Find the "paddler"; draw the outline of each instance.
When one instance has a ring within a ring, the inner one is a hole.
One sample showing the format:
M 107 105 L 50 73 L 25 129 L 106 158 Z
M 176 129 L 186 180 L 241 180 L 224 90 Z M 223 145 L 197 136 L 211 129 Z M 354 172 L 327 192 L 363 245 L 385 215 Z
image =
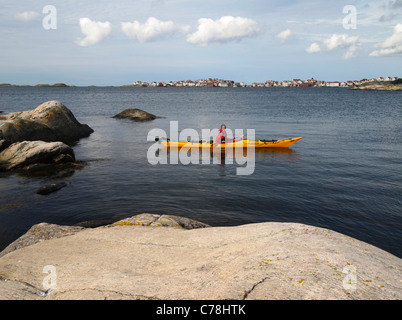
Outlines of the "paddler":
M 216 139 L 216 143 L 224 143 L 227 137 L 226 129 L 226 125 L 224 124 L 222 124 L 219 130 L 219 133 Z

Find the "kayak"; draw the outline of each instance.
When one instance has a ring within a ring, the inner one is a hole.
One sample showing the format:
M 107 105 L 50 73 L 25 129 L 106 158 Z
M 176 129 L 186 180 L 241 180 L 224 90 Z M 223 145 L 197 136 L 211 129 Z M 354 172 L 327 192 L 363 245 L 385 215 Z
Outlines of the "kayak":
M 191 148 L 197 148 L 201 149 L 204 148 L 208 149 L 219 148 L 236 148 L 240 147 L 245 148 L 249 147 L 257 149 L 272 148 L 287 148 L 303 138 L 302 137 L 293 138 L 284 140 L 240 140 L 232 142 L 222 143 L 218 143 L 201 141 L 197 142 L 181 141 L 162 141 L 161 143 L 168 148 L 184 148 L 182 147 Z

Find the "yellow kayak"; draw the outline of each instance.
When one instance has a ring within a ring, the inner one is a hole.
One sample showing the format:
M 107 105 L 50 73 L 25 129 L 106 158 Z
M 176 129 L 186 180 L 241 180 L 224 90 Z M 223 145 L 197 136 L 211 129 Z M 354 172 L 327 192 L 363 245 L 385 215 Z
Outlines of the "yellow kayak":
M 303 138 L 301 136 L 296 138 L 289 139 L 283 140 L 240 140 L 235 142 L 221 143 L 217 143 L 205 142 L 201 141 L 199 142 L 177 141 L 162 141 L 161 143 L 165 146 L 169 148 L 180 148 L 184 147 L 189 148 L 225 148 L 232 148 L 241 147 L 245 148 L 249 147 L 257 149 L 268 148 L 287 148 Z

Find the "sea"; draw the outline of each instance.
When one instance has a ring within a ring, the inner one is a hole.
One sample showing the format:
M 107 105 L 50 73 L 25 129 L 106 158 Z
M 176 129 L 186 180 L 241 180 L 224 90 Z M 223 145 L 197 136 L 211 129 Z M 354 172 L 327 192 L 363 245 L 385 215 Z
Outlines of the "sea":
M 201 221 L 213 226 L 235 226 L 245 224 L 267 222 L 291 222 L 327 228 L 371 244 L 402 258 L 402 92 L 350 90 L 346 88 L 206 88 L 69 87 L 0 87 L 0 110 L 6 113 L 33 109 L 45 101 L 58 100 L 71 110 L 79 122 L 87 124 L 95 130 L 89 137 L 79 140 L 73 147 L 77 160 L 87 161 L 88 165 L 66 176 L 52 176 L 30 177 L 13 174 L 1 174 L 0 179 L 0 251 L 34 225 L 43 222 L 65 225 L 74 225 L 90 221 L 110 221 L 142 213 L 169 214 L 183 216 Z M 256 139 L 272 140 L 304 137 L 287 150 L 271 150 L 256 153 L 254 171 L 247 175 L 239 175 L 238 170 L 242 165 L 235 161 L 215 163 L 149 163 L 148 151 L 156 143 L 147 139 L 152 129 L 164 130 L 169 137 L 171 122 L 176 122 L 179 131 L 190 128 L 201 134 L 203 129 L 216 129 L 223 123 L 230 129 L 254 130 Z M 158 119 L 148 122 L 137 122 L 113 118 L 118 113 L 129 108 L 138 108 L 157 115 Z M 67 187 L 46 196 L 37 194 L 38 187 L 64 181 Z

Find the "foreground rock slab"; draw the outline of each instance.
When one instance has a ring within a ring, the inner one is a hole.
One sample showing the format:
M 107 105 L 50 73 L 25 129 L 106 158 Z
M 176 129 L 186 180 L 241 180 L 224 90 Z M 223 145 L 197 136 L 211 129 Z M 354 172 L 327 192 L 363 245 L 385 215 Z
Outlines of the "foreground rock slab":
M 179 226 L 167 227 L 146 225 L 153 217 L 141 216 L 142 225 L 137 225 L 138 218 L 94 229 L 59 227 L 53 227 L 56 238 L 50 236 L 31 242 L 27 236 L 25 245 L 0 257 L 0 299 L 7 299 L 312 299 L 400 299 L 402 295 L 401 273 L 402 267 L 401 259 L 368 244 L 329 230 L 295 223 L 263 223 L 232 227 L 212 227 L 187 230 Z M 47 291 L 43 281 L 48 274 L 43 268 L 50 265 L 53 269 L 56 283 L 51 291 Z M 66 233 L 60 232 L 60 228 L 67 228 Z

